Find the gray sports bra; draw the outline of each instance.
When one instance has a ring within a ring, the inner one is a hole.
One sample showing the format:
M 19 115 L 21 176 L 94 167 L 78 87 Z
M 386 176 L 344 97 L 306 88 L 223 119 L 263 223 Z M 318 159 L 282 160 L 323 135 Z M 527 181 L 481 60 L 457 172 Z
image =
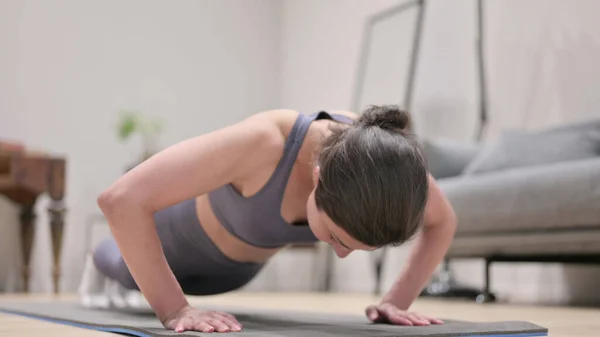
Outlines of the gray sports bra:
M 352 119 L 346 116 L 330 114 L 323 111 L 318 113 L 309 115 L 299 114 L 285 144 L 283 155 L 268 182 L 256 193 L 249 197 L 242 196 L 230 183 L 208 193 L 209 202 L 215 215 L 220 222 L 229 232 L 248 244 L 266 248 L 275 248 L 294 243 L 310 243 L 318 241 L 308 226 L 287 223 L 281 215 L 281 207 L 284 193 L 290 173 L 293 167 L 307 131 L 312 121 L 320 119 L 329 119 L 348 124 L 352 124 Z

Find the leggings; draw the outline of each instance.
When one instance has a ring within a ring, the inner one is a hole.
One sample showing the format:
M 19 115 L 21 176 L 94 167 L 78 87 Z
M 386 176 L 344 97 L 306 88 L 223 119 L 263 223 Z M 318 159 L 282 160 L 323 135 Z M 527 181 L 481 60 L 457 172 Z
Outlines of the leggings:
M 241 262 L 235 261 L 223 254 L 204 232 L 198 220 L 194 199 L 190 199 L 155 213 L 154 217 L 158 233 L 166 259 L 169 265 L 185 294 L 190 295 L 214 295 L 236 290 L 246 285 L 257 275 L 264 265 L 263 263 Z M 93 254 L 93 260 L 97 269 L 106 276 L 117 281 L 126 288 L 132 290 L 140 290 L 129 271 L 113 238 L 109 238 L 97 246 Z

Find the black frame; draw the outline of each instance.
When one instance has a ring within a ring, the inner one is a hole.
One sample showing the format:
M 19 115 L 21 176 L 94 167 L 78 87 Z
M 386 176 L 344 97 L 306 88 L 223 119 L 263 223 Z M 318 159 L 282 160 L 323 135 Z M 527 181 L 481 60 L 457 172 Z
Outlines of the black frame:
M 353 92 L 351 106 L 352 111 L 358 111 L 362 108 L 359 104 L 364 83 L 364 79 L 369 53 L 371 35 L 373 26 L 380 21 L 384 20 L 394 15 L 417 6 L 419 7 L 418 14 L 412 46 L 413 46 L 408 73 L 406 80 L 406 91 L 404 94 L 404 108 L 411 112 L 416 71 L 418 64 L 426 4 L 426 0 L 410 0 L 373 15 L 367 19 L 363 34 L 363 38 L 355 85 Z M 475 136 L 475 140 L 479 142 L 483 140 L 487 125 L 489 113 L 488 94 L 488 86 L 486 69 L 485 46 L 485 15 L 484 0 L 476 0 L 477 9 L 476 14 L 476 45 L 477 77 L 479 96 L 479 124 Z
M 487 79 L 485 65 L 485 41 L 484 20 L 485 16 L 484 5 L 484 0 L 477 0 L 477 9 L 476 18 L 477 22 L 476 33 L 476 42 L 477 48 L 476 55 L 478 71 L 479 97 L 479 124 L 476 136 L 476 141 L 481 142 L 484 136 L 486 130 L 488 119 L 488 100 Z
M 354 90 L 353 92 L 351 105 L 352 111 L 358 112 L 361 108 L 359 104 L 362 95 L 362 91 L 364 84 L 364 80 L 371 43 L 372 30 L 374 25 L 395 15 L 417 6 L 418 10 L 417 19 L 415 23 L 415 32 L 413 38 L 412 47 L 413 45 L 410 61 L 408 74 L 406 80 L 406 91 L 404 94 L 404 108 L 410 112 L 412 102 L 417 65 L 418 62 L 426 2 L 425 0 L 410 0 L 375 14 L 370 16 L 367 20 L 363 32 L 363 37 Z

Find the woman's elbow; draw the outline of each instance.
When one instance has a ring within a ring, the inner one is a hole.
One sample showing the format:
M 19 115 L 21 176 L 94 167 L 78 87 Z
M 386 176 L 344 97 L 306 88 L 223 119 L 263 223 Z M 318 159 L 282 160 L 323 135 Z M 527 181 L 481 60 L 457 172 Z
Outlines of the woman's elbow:
M 105 213 L 115 208 L 115 206 L 119 204 L 119 199 L 122 199 L 121 193 L 118 192 L 113 189 L 106 189 L 98 196 L 97 200 L 97 204 L 101 211 Z
M 136 198 L 130 190 L 118 186 L 114 186 L 109 188 L 105 190 L 98 196 L 97 201 L 98 206 L 105 215 L 106 216 L 120 212 L 121 209 L 131 208 L 131 205 L 136 203 Z

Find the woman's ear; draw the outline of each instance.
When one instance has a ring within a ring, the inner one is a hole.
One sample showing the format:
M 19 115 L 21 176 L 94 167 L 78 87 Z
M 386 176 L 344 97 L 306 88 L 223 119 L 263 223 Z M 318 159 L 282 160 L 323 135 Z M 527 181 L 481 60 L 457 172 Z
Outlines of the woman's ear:
M 319 179 L 319 176 L 320 170 L 319 166 L 315 166 L 315 168 L 313 170 L 313 184 L 316 186 Z

